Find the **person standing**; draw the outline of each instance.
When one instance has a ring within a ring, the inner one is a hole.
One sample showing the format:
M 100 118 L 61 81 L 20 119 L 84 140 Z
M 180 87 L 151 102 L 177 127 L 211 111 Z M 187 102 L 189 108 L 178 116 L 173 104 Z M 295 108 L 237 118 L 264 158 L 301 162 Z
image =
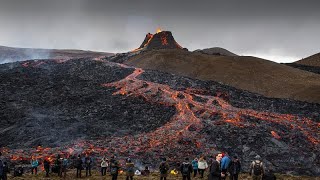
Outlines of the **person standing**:
M 50 164 L 50 160 L 49 162 L 48 158 L 45 158 L 43 163 L 45 171 L 46 171 L 46 173 L 45 177 L 49 177 Z
M 134 163 L 130 160 L 132 159 L 128 158 L 126 164 L 126 180 L 133 180 L 134 172 Z
M 10 173 L 8 165 L 6 161 L 4 162 L 3 163 L 3 175 L 2 176 L 3 180 L 7 180 L 7 174 Z
M 101 161 L 101 175 L 104 176 L 106 175 L 106 171 L 108 166 L 108 159 L 107 161 L 106 157 L 103 157 Z
M 112 156 L 110 160 L 110 173 L 112 177 L 112 180 L 117 180 L 119 168 L 120 168 L 118 161 L 116 160 L 116 156 Z
M 85 158 L 85 162 L 86 172 L 86 177 L 88 176 L 92 176 L 91 175 L 92 161 L 93 163 L 92 159 L 88 154 Z
M 183 180 L 191 180 L 191 174 L 193 170 L 192 166 L 189 162 L 189 158 L 185 158 L 185 161 L 181 164 L 180 169 L 180 171 L 183 177 Z
M 67 158 L 66 155 L 65 155 L 62 161 L 62 168 L 60 169 L 62 169 L 61 173 L 62 171 L 61 175 L 61 177 L 63 172 L 63 177 L 66 178 L 66 176 L 68 165 L 69 163 Z
M 205 169 L 206 169 L 208 168 L 208 164 L 204 157 L 200 157 L 198 163 L 198 169 L 200 176 L 200 178 L 203 178 L 204 177 L 204 173 Z
M 250 168 L 250 175 L 251 175 L 253 180 L 261 180 L 263 175 L 264 173 L 265 175 L 265 170 L 262 160 L 261 162 L 261 158 L 258 154 L 255 158 L 255 160 L 251 163 Z
M 192 164 L 194 176 L 192 177 L 196 177 L 198 170 L 198 159 L 196 158 L 190 163 Z
M 222 153 L 218 153 L 215 157 L 216 157 L 216 159 L 212 161 L 212 163 L 210 167 L 209 176 L 208 180 L 221 180 L 225 175 L 225 174 L 221 172 L 220 163 L 220 162 L 222 158 Z
M 230 180 L 238 180 L 238 176 L 241 170 L 241 164 L 237 156 L 233 156 L 233 159 L 230 165 L 229 171 L 230 173 Z
M 159 167 L 160 175 L 160 180 L 166 180 L 168 175 L 169 169 L 170 168 L 168 162 L 167 164 L 166 158 L 162 158 L 162 162 L 161 162 Z
M 33 156 L 32 155 L 31 164 L 31 170 L 32 174 L 36 173 L 34 174 L 37 175 L 37 169 L 39 165 L 39 163 L 37 159 Z
M 228 172 L 231 161 L 231 159 L 226 151 L 224 155 L 223 153 L 223 156 L 221 160 L 221 170 L 224 175 L 224 177 L 220 178 L 224 180 L 227 178 L 227 172 Z
M 3 179 L 4 175 L 4 161 L 2 157 L 2 153 L 0 151 L 0 179 Z
M 78 178 L 81 178 L 81 171 L 83 168 L 83 162 L 81 158 L 81 154 L 80 156 L 79 154 L 76 160 L 76 164 L 75 162 L 77 171 L 76 173 L 76 177 Z

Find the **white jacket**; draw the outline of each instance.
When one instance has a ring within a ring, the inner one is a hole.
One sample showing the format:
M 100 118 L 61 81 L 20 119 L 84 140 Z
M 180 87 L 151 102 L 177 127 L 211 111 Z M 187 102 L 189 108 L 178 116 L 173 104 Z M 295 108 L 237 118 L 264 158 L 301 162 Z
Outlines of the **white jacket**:
M 103 159 L 102 159 L 101 163 L 101 167 L 108 167 L 108 162 Z
M 198 161 L 198 169 L 204 169 L 208 168 L 208 165 L 206 161 L 204 160 L 202 161 Z

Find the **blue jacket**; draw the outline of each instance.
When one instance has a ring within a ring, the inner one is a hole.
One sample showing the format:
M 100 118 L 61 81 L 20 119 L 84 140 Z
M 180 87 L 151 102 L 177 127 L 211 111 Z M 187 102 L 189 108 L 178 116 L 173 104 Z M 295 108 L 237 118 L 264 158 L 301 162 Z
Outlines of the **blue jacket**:
M 37 160 L 31 160 L 31 163 L 32 167 L 38 167 L 39 164 Z
M 231 160 L 228 156 L 224 156 L 221 160 L 221 169 L 222 171 L 226 171 L 228 169 L 231 162 Z
M 194 160 L 193 159 L 192 164 L 193 169 L 198 169 L 198 161 Z

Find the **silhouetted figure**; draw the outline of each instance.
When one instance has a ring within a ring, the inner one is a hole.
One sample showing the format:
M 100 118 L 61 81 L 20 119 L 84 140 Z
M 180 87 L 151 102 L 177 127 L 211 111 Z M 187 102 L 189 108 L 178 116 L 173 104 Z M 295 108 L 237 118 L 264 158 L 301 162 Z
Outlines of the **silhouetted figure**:
M 185 158 L 185 161 L 181 164 L 180 169 L 181 175 L 182 173 L 183 180 L 191 180 L 191 174 L 193 170 L 192 166 L 189 162 L 189 158 Z
M 61 175 L 62 177 L 62 173 L 64 178 L 65 178 L 67 174 L 67 170 L 69 162 L 67 158 L 65 156 L 62 160 Z
M 126 180 L 133 180 L 134 172 L 134 163 L 130 160 L 132 159 L 128 158 L 126 164 Z
M 89 176 L 91 176 L 92 160 L 91 157 L 88 155 L 87 155 L 85 159 L 85 163 L 86 173 L 86 177 Z
M 232 161 L 230 165 L 229 171 L 230 175 L 230 180 L 238 180 L 238 176 L 241 170 L 241 164 L 238 158 L 236 157 L 238 156 L 234 156 Z
M 160 180 L 166 180 L 166 179 L 168 175 L 169 168 L 170 168 L 168 163 L 166 162 L 166 158 L 163 158 L 161 163 L 160 164 L 159 168 L 160 174 Z
M 78 178 L 81 178 L 81 171 L 83 168 L 83 163 L 80 155 L 79 154 L 76 160 L 76 164 L 75 162 L 77 171 L 76 173 L 76 177 Z
M 116 161 L 116 156 L 112 156 L 110 160 L 110 173 L 112 177 L 112 180 L 117 180 L 118 175 L 118 171 L 120 167 L 119 168 L 119 164 L 117 160 Z
M 145 168 L 141 173 L 141 175 L 145 176 L 149 176 L 150 172 L 149 167 L 147 166 L 145 166 Z
M 15 166 L 14 169 L 14 177 L 18 177 L 23 175 L 24 171 L 23 167 L 21 166 Z
M 43 163 L 45 171 L 46 171 L 46 173 L 45 177 L 49 177 L 50 163 L 48 159 L 46 158 L 45 158 Z

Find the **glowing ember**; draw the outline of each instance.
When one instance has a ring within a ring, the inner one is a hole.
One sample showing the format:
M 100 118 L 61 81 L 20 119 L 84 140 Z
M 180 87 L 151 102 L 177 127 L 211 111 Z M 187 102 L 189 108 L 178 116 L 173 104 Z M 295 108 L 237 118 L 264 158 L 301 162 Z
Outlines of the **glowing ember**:
M 159 28 L 157 28 L 156 33 L 159 33 L 163 31 Z

